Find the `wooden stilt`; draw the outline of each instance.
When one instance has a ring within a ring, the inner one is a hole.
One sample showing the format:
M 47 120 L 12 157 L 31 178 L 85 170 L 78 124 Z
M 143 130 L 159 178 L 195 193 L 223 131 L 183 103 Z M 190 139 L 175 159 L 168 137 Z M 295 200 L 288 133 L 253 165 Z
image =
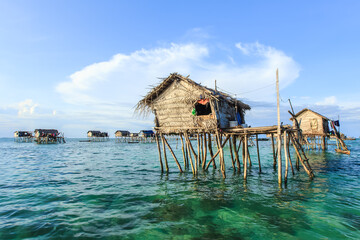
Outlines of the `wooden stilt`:
M 161 173 L 163 173 L 164 169 L 163 171 L 163 165 L 161 155 L 161 150 L 158 137 L 160 136 L 156 133 L 155 136 L 156 141 L 159 155 L 159 160 L 161 169 Z
M 234 151 L 236 164 L 237 164 L 237 172 L 240 172 L 241 170 L 239 158 L 238 151 L 236 143 L 236 136 L 233 136 L 232 141 Z
M 245 136 L 242 142 L 242 155 L 243 167 L 245 165 Z
M 256 134 L 256 139 L 257 153 L 258 160 L 259 170 L 260 174 L 261 172 L 261 167 L 260 158 L 259 149 L 258 138 L 258 134 Z
M 287 149 L 288 150 L 287 146 L 288 144 L 288 140 L 287 131 L 285 130 L 283 134 L 284 136 L 283 135 L 284 141 L 284 149 L 285 165 L 285 171 L 284 182 L 287 183 L 288 171 L 288 153 Z
M 168 143 L 165 137 L 163 137 L 164 141 L 166 145 L 170 151 L 178 167 L 180 172 L 182 173 L 183 171 L 180 164 L 179 163 L 171 147 Z
M 188 142 L 190 141 L 186 132 L 184 136 L 185 136 L 185 139 L 186 147 L 188 154 L 188 155 L 190 159 L 190 163 L 193 175 L 197 174 L 196 173 L 191 155 L 190 148 L 190 144 L 192 144 Z
M 293 144 L 293 146 L 302 165 L 309 176 L 311 178 L 315 177 L 314 176 L 314 175 L 306 157 L 306 156 L 301 146 L 297 141 L 297 139 L 292 135 L 294 134 L 290 133 L 290 137 Z M 304 158 L 302 158 L 301 153 L 304 155 Z
M 248 157 L 247 156 L 248 152 L 244 149 L 247 149 L 247 143 L 248 143 L 247 139 L 247 135 L 245 135 L 244 140 L 243 148 L 244 156 L 244 161 L 243 165 L 244 169 L 244 178 L 246 181 L 247 177 L 247 161 Z
M 165 164 L 166 172 L 169 172 L 168 164 L 167 160 L 166 151 L 164 138 L 162 133 L 160 133 L 161 141 L 162 139 L 163 151 Z
M 186 162 L 186 158 L 185 154 L 184 143 L 183 138 L 181 132 L 179 136 L 181 140 L 181 146 L 182 152 L 184 163 L 184 168 L 185 170 L 187 165 Z
M 275 169 L 276 163 L 276 159 L 275 150 L 274 137 L 272 132 L 271 135 L 272 146 L 273 154 L 273 165 Z
M 206 134 L 207 133 L 203 132 L 203 157 L 202 168 L 204 169 L 206 165 L 207 151 L 207 141 Z
M 235 162 L 232 149 L 232 145 L 230 141 L 229 146 L 230 154 L 231 156 L 232 166 L 234 170 L 234 173 L 236 171 Z M 233 139 L 235 137 L 229 137 Z
M 214 156 L 212 148 L 212 142 L 211 135 L 212 134 L 208 133 L 208 146 L 211 158 Z M 212 161 L 213 165 L 213 168 L 216 169 L 216 165 L 215 161 Z
M 197 166 L 200 166 L 200 163 L 201 159 L 200 161 L 201 156 L 200 147 L 200 137 L 198 132 L 197 137 Z
M 221 171 L 224 179 L 225 178 L 226 178 L 225 168 L 224 155 L 222 143 L 221 144 L 222 137 L 219 133 L 218 131 L 216 132 L 218 139 L 219 143 L 218 143 L 220 147 L 220 161 L 221 165 L 220 163 Z M 228 135 L 227 137 L 229 137 Z
M 287 147 L 287 149 L 288 157 L 292 172 L 293 177 L 294 175 L 294 171 L 291 158 L 290 149 L 290 138 L 288 134 Z
M 249 144 L 247 144 L 247 148 L 246 149 L 248 157 L 249 167 L 253 166 L 252 165 L 252 163 L 249 150 Z M 248 138 L 248 142 L 250 139 L 251 138 Z

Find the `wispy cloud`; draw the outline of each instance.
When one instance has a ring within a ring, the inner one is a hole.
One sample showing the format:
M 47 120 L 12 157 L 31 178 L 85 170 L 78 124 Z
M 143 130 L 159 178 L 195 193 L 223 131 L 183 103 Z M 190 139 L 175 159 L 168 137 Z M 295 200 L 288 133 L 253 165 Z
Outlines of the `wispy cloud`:
M 166 77 L 169 73 L 176 72 L 185 75 L 191 74 L 192 79 L 209 87 L 213 87 L 216 78 L 219 88 L 230 91 L 240 97 L 263 102 L 272 102 L 275 95 L 275 74 L 276 68 L 280 68 L 280 80 L 283 87 L 294 81 L 299 76 L 300 68 L 297 62 L 280 50 L 256 42 L 247 44 L 241 43 L 234 44 L 231 51 L 226 53 L 225 58 L 214 60 L 214 50 L 203 44 L 177 44 L 173 43 L 168 47 L 149 49 L 142 49 L 127 55 L 120 53 L 115 55 L 107 61 L 91 64 L 70 75 L 70 79 L 59 84 L 56 88 L 66 102 L 79 106 L 77 112 L 92 112 L 87 116 L 89 121 L 99 124 L 104 123 L 121 126 L 131 126 L 130 122 L 135 126 L 140 121 L 145 124 L 153 125 L 151 120 L 133 120 L 133 106 L 148 92 L 149 86 L 158 84 L 158 77 Z M 240 57 L 248 57 L 252 59 L 252 65 L 243 65 L 235 61 Z

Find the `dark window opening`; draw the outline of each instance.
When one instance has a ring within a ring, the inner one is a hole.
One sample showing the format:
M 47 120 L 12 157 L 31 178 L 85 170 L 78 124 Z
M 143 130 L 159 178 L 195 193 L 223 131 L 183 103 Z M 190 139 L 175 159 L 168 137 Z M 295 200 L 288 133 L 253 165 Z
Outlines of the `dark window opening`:
M 199 116 L 203 115 L 207 115 L 211 114 L 211 107 L 208 99 L 202 99 L 198 101 L 195 104 L 196 115 Z

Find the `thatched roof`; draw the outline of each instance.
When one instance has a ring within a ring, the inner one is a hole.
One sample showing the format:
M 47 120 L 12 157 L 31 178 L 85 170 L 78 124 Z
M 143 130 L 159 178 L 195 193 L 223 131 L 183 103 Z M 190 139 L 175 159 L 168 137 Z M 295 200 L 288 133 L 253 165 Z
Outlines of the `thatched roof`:
M 330 121 L 331 120 L 326 117 L 310 109 L 306 108 L 304 108 L 304 109 L 300 111 L 296 114 L 295 113 L 295 117 L 297 117 L 304 113 L 304 112 L 309 111 L 313 113 L 326 120 Z M 293 118 L 290 118 L 290 120 L 293 120 Z
M 173 82 L 182 80 L 185 81 L 191 85 L 202 90 L 208 94 L 208 95 L 213 97 L 221 101 L 222 100 L 235 105 L 244 110 L 251 110 L 250 106 L 238 100 L 223 92 L 219 91 L 215 91 L 214 89 L 208 88 L 199 84 L 187 77 L 185 77 L 177 73 L 172 73 L 166 78 L 157 86 L 152 89 L 136 106 L 136 112 L 141 113 L 146 113 L 152 111 L 152 104 L 155 99 L 170 86 Z
M 58 130 L 54 129 L 35 129 L 35 132 L 38 132 L 42 134 L 57 134 L 58 132 Z

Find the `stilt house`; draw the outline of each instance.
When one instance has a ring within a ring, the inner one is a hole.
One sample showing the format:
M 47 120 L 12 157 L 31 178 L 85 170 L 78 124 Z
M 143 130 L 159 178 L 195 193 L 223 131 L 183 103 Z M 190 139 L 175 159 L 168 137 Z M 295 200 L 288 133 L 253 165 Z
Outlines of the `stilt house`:
M 14 141 L 17 142 L 32 142 L 33 138 L 33 135 L 31 131 L 15 131 L 14 134 Z
M 65 143 L 64 135 L 57 130 L 55 129 L 35 129 L 34 134 L 35 132 L 35 142 L 39 144 L 43 144 L 60 143 Z
M 151 130 L 142 130 L 140 131 L 138 136 L 143 138 L 154 137 L 154 132 Z
M 91 142 L 92 141 L 107 141 L 109 140 L 109 136 L 107 132 L 95 131 L 96 130 L 91 130 L 87 132 L 87 135 Z
M 172 133 L 208 131 L 213 131 L 219 128 L 229 128 L 231 122 L 239 125 L 245 123 L 245 111 L 250 110 L 250 106 L 232 97 L 225 93 L 208 88 L 201 85 L 188 78 L 176 73 L 172 73 L 154 88 L 137 104 L 136 111 L 143 113 L 153 112 L 155 115 L 155 131 L 168 134 Z
M 312 136 L 327 136 L 329 133 L 329 122 L 330 120 L 326 117 L 316 112 L 306 108 L 296 114 L 295 117 L 298 123 L 303 135 Z M 291 117 L 293 118 L 289 119 L 293 121 L 293 125 L 296 126 L 294 117 Z
M 117 130 L 115 133 L 115 137 L 129 137 L 130 136 L 130 132 L 125 130 Z

